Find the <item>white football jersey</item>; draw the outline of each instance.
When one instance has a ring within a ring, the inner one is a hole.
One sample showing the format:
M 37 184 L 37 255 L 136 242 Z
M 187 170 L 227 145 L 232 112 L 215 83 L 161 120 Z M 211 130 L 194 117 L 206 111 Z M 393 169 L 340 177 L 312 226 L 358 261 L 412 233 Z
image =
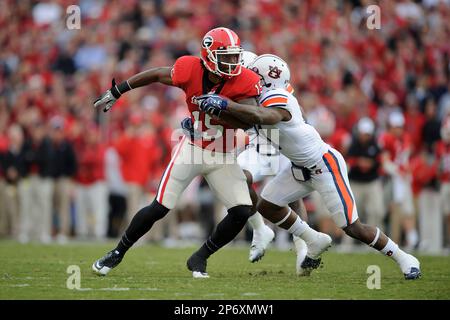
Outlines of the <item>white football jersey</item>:
M 282 121 L 273 125 L 258 125 L 259 133 L 268 139 L 274 146 L 279 147 L 280 152 L 284 155 L 296 165 L 311 168 L 315 166 L 322 158 L 323 154 L 327 152 L 330 146 L 323 141 L 314 127 L 306 123 L 303 117 L 300 106 L 296 98 L 285 89 L 275 89 L 264 92 L 259 98 L 260 107 L 265 108 L 275 107 L 285 109 L 289 111 L 292 117 L 289 121 Z

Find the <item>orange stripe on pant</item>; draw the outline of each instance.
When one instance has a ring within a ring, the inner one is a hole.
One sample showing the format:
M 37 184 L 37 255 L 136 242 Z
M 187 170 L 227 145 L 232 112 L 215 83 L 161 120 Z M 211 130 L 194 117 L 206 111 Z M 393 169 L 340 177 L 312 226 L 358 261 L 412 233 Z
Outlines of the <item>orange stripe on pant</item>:
M 345 214 L 347 218 L 348 225 L 350 225 L 352 221 L 352 216 L 354 203 L 351 195 L 343 177 L 339 169 L 339 165 L 336 158 L 329 152 L 323 155 L 323 157 L 327 166 L 331 173 L 334 179 L 336 188 L 337 188 L 342 201 L 344 206 L 344 210 L 346 210 Z

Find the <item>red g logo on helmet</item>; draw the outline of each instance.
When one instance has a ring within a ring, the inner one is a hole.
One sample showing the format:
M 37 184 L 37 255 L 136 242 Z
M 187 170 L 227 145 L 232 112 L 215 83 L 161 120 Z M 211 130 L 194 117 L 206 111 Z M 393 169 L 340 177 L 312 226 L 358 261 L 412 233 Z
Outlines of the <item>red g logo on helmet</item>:
M 203 38 L 202 43 L 201 58 L 206 68 L 211 72 L 223 78 L 227 78 L 241 74 L 241 58 L 243 50 L 240 44 L 240 40 L 236 33 L 228 28 L 221 27 L 209 31 Z

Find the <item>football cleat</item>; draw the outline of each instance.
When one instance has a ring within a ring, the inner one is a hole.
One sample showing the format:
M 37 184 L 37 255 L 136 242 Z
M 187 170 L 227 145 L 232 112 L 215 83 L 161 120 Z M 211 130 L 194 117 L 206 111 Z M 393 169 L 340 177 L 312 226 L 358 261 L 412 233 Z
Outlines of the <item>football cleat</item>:
M 409 254 L 408 253 L 408 257 L 400 264 L 400 267 L 403 273 L 406 280 L 413 280 L 417 279 L 421 277 L 420 264 L 419 260 L 413 256 Z
M 253 263 L 261 260 L 265 253 L 265 251 L 270 242 L 274 239 L 275 235 L 272 229 L 265 225 L 259 230 L 253 229 L 253 236 L 252 243 L 250 249 L 249 256 L 249 260 Z
M 209 276 L 207 272 L 206 273 L 207 260 L 199 256 L 194 253 L 187 261 L 187 268 L 191 271 L 194 278 L 209 278 Z
M 303 275 L 305 274 L 301 274 L 301 266 L 303 262 L 305 259 L 307 252 L 307 246 L 304 240 L 296 236 L 293 236 L 293 241 L 295 246 L 296 254 L 296 271 L 297 275 Z
M 413 280 L 418 279 L 422 276 L 421 275 L 420 269 L 413 267 L 410 270 L 410 272 L 406 274 L 404 274 L 405 279 L 408 280 Z
M 92 269 L 97 275 L 104 276 L 112 269 L 115 267 L 122 261 L 123 255 L 119 254 L 120 253 L 116 250 L 111 250 L 113 251 L 108 252 L 105 256 L 94 262 L 93 266 L 92 264 Z
M 312 270 L 316 269 L 320 266 L 321 262 L 321 254 L 327 250 L 331 247 L 332 240 L 330 236 L 326 234 L 319 232 L 315 241 L 312 242 L 307 245 L 307 252 L 306 256 L 300 266 L 297 270 L 297 274 L 300 276 L 308 276 L 311 274 Z

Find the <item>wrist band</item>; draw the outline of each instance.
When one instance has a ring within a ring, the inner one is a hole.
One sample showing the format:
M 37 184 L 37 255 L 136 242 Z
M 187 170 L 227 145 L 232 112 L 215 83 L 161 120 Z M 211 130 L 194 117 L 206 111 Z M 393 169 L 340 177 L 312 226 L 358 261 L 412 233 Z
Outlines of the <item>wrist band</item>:
M 128 82 L 128 80 L 127 80 L 111 88 L 111 92 L 113 96 L 117 99 L 123 94 L 128 91 L 132 89 Z

